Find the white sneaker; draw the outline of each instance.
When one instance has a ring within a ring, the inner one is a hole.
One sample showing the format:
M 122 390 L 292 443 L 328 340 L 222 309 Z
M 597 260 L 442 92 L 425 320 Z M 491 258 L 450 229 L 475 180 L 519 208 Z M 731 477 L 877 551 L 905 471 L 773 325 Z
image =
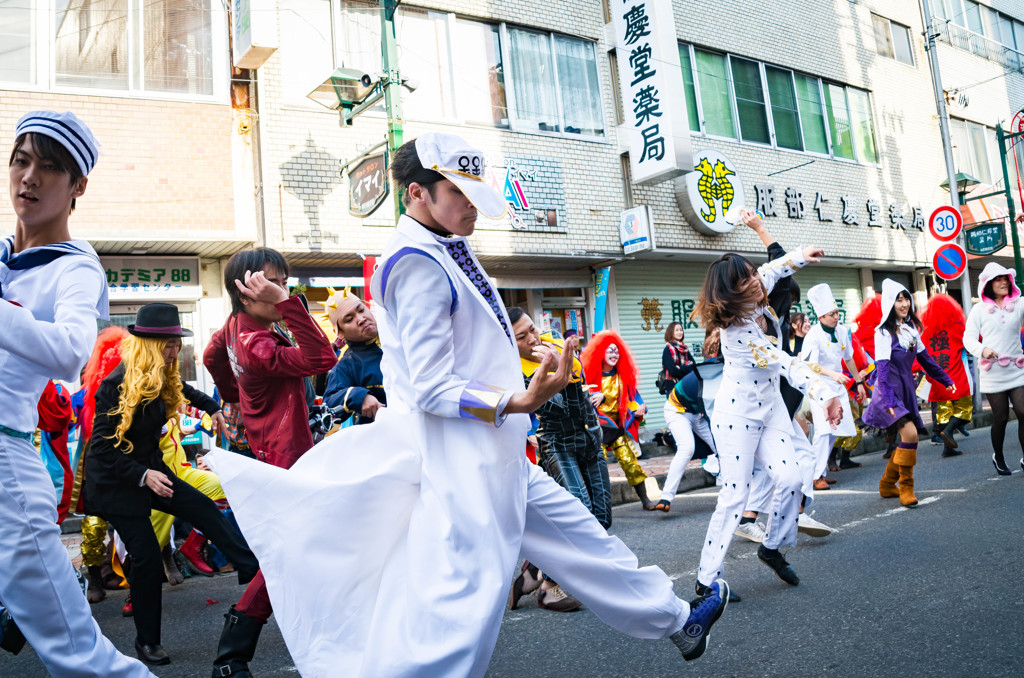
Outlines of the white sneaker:
M 798 523 L 798 531 L 813 537 L 824 537 L 832 534 L 832 528 L 820 522 L 815 520 L 807 514 L 799 514 Z
M 765 536 L 765 532 L 756 522 L 747 523 L 738 525 L 735 531 L 735 535 L 749 540 L 756 543 L 763 543 Z

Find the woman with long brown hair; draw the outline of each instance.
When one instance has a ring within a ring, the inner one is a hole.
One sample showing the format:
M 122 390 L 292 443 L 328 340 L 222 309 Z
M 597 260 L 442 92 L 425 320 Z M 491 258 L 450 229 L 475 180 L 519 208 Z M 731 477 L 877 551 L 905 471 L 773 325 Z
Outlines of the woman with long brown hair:
M 161 577 L 163 570 L 160 548 L 150 518 L 152 508 L 186 519 L 210 538 L 234 565 L 241 584 L 251 581 L 260 566 L 242 538 L 209 498 L 177 477 L 163 461 L 159 442 L 163 425 L 175 417 L 185 401 L 213 416 L 216 430 L 224 424 L 219 405 L 212 398 L 182 382 L 177 368 L 182 336 L 192 336 L 190 331 L 181 327 L 176 306 L 157 302 L 142 307 L 122 344 L 122 363 L 101 383 L 95 395 L 96 410 L 90 453 L 86 461 L 86 511 L 104 518 L 118 531 L 132 560 L 129 579 L 137 636 L 135 645 L 138 656 L 148 664 L 169 664 L 170 658 L 160 645 Z
M 727 253 L 710 266 L 693 313 L 708 330 L 718 330 L 721 354 L 725 363 L 710 425 L 719 451 L 722 487 L 704 542 L 696 587 L 700 593 L 722 574 L 724 558 L 747 501 L 755 458 L 766 469 L 776 487 L 771 508 L 771 519 L 757 556 L 785 583 L 796 586 L 800 580 L 778 549 L 782 545 L 794 545 L 802 496 L 802 479 L 791 439 L 793 427 L 778 387 L 782 376 L 826 409 L 830 424 L 837 424 L 842 414 L 837 388 L 820 375 L 826 371 L 789 356 L 765 334 L 770 323 L 779 337 L 779 321 L 767 302 L 767 295 L 777 282 L 823 254 L 819 248 L 801 248 L 756 269 L 740 254 Z M 744 221 L 753 228 L 761 219 L 752 213 L 745 214 Z

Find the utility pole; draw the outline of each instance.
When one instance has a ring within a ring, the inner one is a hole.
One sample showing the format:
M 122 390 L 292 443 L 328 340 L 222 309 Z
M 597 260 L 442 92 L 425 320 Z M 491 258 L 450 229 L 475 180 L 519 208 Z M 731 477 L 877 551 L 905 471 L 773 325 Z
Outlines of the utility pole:
M 394 18 L 395 13 L 401 0 L 380 0 L 382 66 L 384 71 L 384 98 L 388 128 L 387 136 L 389 164 L 395 153 L 403 144 L 403 126 L 401 96 L 401 80 L 398 63 L 397 43 Z M 404 212 L 402 201 L 402 191 L 393 186 L 394 213 L 396 222 Z
M 920 0 L 924 21 L 926 48 L 928 55 L 939 122 L 951 204 L 954 209 L 960 211 L 960 196 L 958 190 L 950 133 L 950 123 L 941 81 L 940 69 L 936 52 L 935 33 L 933 29 L 932 18 L 928 0 Z M 961 278 L 962 305 L 965 315 L 969 315 L 972 307 L 972 291 L 969 264 Z M 979 413 L 981 407 L 980 392 L 975 388 L 974 401 L 974 410 Z M 956 240 L 963 248 L 966 256 L 966 234 L 962 233 Z M 978 384 L 978 366 L 972 362 L 973 383 Z

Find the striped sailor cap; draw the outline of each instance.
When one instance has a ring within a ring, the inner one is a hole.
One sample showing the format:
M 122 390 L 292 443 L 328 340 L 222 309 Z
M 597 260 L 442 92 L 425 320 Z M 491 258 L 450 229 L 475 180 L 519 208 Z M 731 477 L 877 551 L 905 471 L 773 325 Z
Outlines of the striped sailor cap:
M 52 111 L 41 110 L 30 112 L 23 116 L 17 124 L 15 139 L 27 133 L 41 134 L 52 138 L 65 147 L 76 161 L 84 175 L 88 175 L 98 159 L 98 144 L 91 131 L 85 123 L 70 111 L 62 113 Z

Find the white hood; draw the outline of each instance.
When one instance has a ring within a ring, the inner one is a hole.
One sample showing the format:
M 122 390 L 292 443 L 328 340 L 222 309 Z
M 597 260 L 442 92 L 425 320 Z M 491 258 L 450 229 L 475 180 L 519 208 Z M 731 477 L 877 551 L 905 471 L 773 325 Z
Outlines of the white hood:
M 979 296 L 982 301 L 991 304 L 995 304 L 995 300 L 985 295 L 985 287 L 991 280 L 999 276 L 1004 275 L 1009 276 L 1010 286 L 1010 291 L 1003 301 L 1004 306 L 1011 304 L 1022 295 L 1015 281 L 1015 270 L 1004 267 L 995 262 L 990 262 L 985 267 L 979 276 Z
M 907 289 L 902 285 L 890 279 L 886 278 L 883 282 L 882 286 L 881 301 L 881 321 L 877 328 L 881 329 L 893 308 L 896 299 L 900 292 L 906 292 L 910 298 L 911 311 L 915 311 L 913 297 Z

